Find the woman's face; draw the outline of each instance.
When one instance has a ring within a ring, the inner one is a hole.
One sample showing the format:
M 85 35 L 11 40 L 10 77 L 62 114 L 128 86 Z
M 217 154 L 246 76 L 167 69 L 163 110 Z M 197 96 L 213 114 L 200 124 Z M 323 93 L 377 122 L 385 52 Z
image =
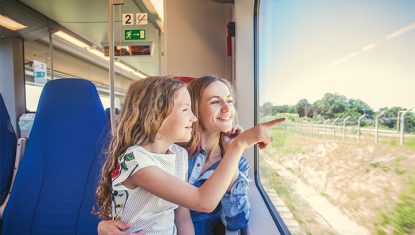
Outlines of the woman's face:
M 230 91 L 227 86 L 223 83 L 219 81 L 215 81 L 206 87 L 203 93 L 199 102 L 199 120 L 203 131 L 212 132 L 225 132 L 230 131 L 233 125 L 233 121 L 235 113 L 234 102 L 233 97 Z

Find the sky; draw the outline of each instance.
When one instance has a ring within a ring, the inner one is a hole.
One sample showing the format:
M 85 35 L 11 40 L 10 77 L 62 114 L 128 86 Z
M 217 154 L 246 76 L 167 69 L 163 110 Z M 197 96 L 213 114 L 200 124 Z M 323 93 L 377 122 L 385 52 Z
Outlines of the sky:
M 310 103 L 320 99 L 328 92 L 335 93 L 354 99 L 360 99 L 372 107 L 375 111 L 382 107 L 400 106 L 406 108 L 415 108 L 415 1 L 411 0 L 315 0 L 311 1 L 291 0 L 274 1 L 270 0 L 262 0 L 260 7 L 259 30 L 259 51 L 260 103 L 271 102 L 275 105 L 287 104 L 292 105 L 297 103 L 300 99 L 306 98 Z

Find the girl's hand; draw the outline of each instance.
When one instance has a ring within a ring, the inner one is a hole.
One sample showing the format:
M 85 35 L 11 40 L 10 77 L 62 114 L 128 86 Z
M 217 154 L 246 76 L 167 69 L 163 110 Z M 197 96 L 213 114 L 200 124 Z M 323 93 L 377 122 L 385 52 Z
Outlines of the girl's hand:
M 131 227 L 130 223 L 129 225 L 121 221 L 109 220 L 104 220 L 99 222 L 97 230 L 98 230 L 98 235 L 145 235 L 145 233 L 141 231 L 140 232 L 132 233 L 127 232 L 125 231 Z
M 240 126 L 236 125 L 238 126 L 235 126 L 229 131 L 225 133 L 223 133 L 227 136 L 230 136 L 228 137 L 232 139 L 234 138 L 242 132 L 243 132 L 243 130 Z
M 225 152 L 226 152 L 226 150 L 230 145 L 230 144 L 234 138 L 240 134 L 244 130 L 239 126 L 234 126 L 230 131 L 226 132 L 222 132 L 221 135 L 221 140 L 220 140 Z
M 274 120 L 267 122 L 259 124 L 241 133 L 237 136 L 236 136 L 232 142 L 232 143 L 236 142 L 236 144 L 239 144 L 246 149 L 256 144 L 258 144 L 259 148 L 261 149 L 266 148 L 267 145 L 271 142 L 272 142 L 272 137 L 270 137 L 266 130 L 267 129 L 272 127 L 277 124 L 282 122 L 285 121 L 285 118 L 279 118 Z

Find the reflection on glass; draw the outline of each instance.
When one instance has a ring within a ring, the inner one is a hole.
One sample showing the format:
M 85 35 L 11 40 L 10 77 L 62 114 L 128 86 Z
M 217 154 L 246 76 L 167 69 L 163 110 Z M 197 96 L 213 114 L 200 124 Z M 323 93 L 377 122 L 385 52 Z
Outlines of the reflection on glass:
M 357 1 L 267 1 L 261 1 L 259 19 L 259 112 L 260 122 L 276 117 L 286 117 L 287 121 L 273 129 L 274 141 L 271 148 L 260 152 L 260 181 L 292 234 L 415 234 L 415 72 L 413 65 L 415 58 L 415 1 L 397 1 L 379 0 Z

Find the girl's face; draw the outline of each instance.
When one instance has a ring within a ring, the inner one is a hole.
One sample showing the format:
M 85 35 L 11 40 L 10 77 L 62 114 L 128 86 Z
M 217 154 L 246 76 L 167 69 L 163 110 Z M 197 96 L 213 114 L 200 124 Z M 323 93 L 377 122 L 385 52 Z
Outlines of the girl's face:
M 175 92 L 174 105 L 172 111 L 163 122 L 159 130 L 158 129 L 158 134 L 162 136 L 163 139 L 172 143 L 183 142 L 187 142 L 191 139 L 192 133 L 192 129 L 193 123 L 197 121 L 195 116 L 191 110 L 191 99 L 189 93 L 185 87 L 184 87 Z
M 199 117 L 202 130 L 209 132 L 225 132 L 230 131 L 233 125 L 233 121 L 235 113 L 234 102 L 233 97 L 230 91 L 227 86 L 223 83 L 219 81 L 215 81 L 206 87 L 203 93 L 199 102 Z

